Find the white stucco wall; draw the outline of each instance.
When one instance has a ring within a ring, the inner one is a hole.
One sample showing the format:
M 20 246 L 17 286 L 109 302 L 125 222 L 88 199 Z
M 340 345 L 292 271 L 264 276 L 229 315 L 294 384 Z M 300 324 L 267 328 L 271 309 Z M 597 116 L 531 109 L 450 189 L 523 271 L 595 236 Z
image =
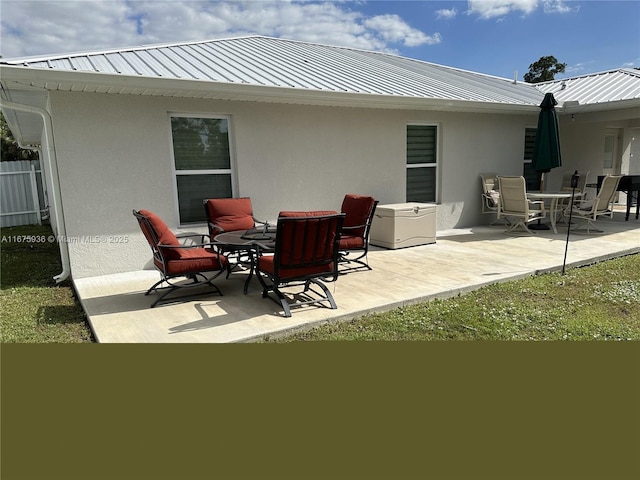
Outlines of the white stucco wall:
M 589 173 L 588 181 L 595 183 L 598 175 L 606 173 L 633 174 L 640 171 L 640 155 L 632 156 L 633 142 L 640 142 L 640 112 L 636 109 L 629 109 L 619 111 L 584 114 L 576 114 L 572 120 L 571 115 L 562 115 L 559 119 L 560 137 L 563 165 L 547 174 L 546 181 L 549 189 L 556 190 L 560 187 L 563 173 L 572 172 L 576 170 Z M 616 165 L 615 171 L 603 172 L 603 166 L 605 139 L 605 134 L 616 134 L 617 140 L 616 157 L 615 161 Z
M 67 235 L 72 239 L 69 248 L 73 276 L 77 278 L 149 268 L 150 251 L 132 214 L 133 209 L 149 209 L 160 215 L 172 229 L 178 229 L 170 151 L 169 113 L 216 114 L 230 115 L 237 172 L 238 196 L 251 196 L 257 217 L 274 220 L 280 210 L 339 209 L 345 193 L 371 194 L 383 204 L 405 202 L 405 138 L 407 123 L 437 124 L 439 128 L 439 203 L 437 221 L 438 230 L 476 225 L 487 221 L 480 212 L 480 172 L 490 171 L 521 175 L 525 126 L 535 126 L 537 116 L 472 114 L 439 112 L 325 107 L 64 92 L 50 92 Z

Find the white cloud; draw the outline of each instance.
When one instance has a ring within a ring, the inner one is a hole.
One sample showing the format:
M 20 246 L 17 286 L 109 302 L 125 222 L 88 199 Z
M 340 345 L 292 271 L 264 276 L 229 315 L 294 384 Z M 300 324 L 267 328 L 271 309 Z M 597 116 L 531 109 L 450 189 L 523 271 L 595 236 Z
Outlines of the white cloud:
M 562 14 L 571 13 L 579 11 L 580 6 L 571 7 L 566 4 L 563 0 L 545 0 L 543 3 L 543 9 L 544 13 L 551 14 Z
M 512 12 L 521 12 L 525 14 L 531 14 L 538 6 L 538 0 L 469 0 L 468 4 L 469 8 L 467 12 L 469 14 L 478 14 L 481 18 L 486 19 L 505 16 Z
M 387 41 L 395 43 L 402 43 L 407 46 L 412 47 L 427 44 L 436 44 L 442 42 L 439 33 L 429 36 L 418 30 L 411 27 L 407 24 L 397 15 L 393 14 L 388 15 L 380 15 L 367 19 L 363 22 L 366 27 L 377 32 L 380 37 Z
M 457 15 L 457 10 L 454 8 L 450 9 L 445 9 L 437 10 L 436 13 L 436 17 L 439 19 L 448 19 L 455 18 Z
M 243 1 L 195 0 L 179 1 L 155 0 L 0 0 L 2 13 L 0 53 L 6 58 L 20 56 L 94 50 L 149 44 L 202 40 L 248 34 L 256 34 L 382 51 L 393 51 L 399 45 L 410 47 L 440 43 L 440 34 L 429 35 L 410 26 L 398 15 L 368 16 L 357 10 L 358 2 L 313 2 L 286 0 Z

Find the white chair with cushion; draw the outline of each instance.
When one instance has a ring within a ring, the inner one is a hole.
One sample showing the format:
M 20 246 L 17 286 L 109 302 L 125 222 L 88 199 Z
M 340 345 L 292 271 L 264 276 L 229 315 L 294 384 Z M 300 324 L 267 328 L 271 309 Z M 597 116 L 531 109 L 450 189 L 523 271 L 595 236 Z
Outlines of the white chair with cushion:
M 484 173 L 480 175 L 483 189 L 482 194 L 482 214 L 491 214 L 496 215 L 496 219 L 493 220 L 490 225 L 495 225 L 500 220 L 497 216 L 499 207 L 499 201 L 500 197 L 497 174 L 493 173 Z M 504 222 L 509 222 L 506 218 L 502 217 Z
M 498 218 L 506 217 L 510 220 L 511 226 L 504 232 L 510 234 L 519 229 L 525 233 L 532 235 L 535 233 L 528 228 L 528 223 L 541 219 L 546 217 L 546 210 L 543 201 L 532 201 L 527 198 L 526 191 L 526 182 L 524 177 L 510 176 L 498 176 L 498 181 L 500 193 L 500 199 L 498 213 Z
M 585 195 L 585 191 L 590 171 L 578 172 L 579 178 L 577 186 L 575 189 L 576 196 L 581 200 L 586 200 Z M 574 192 L 574 190 L 571 185 L 571 181 L 573 174 L 571 171 L 563 174 L 562 182 L 560 191 L 565 192 Z M 560 220 L 566 222 L 567 220 L 564 215 L 564 212 L 571 202 L 570 198 L 559 200 L 557 211 L 561 216 Z
M 606 215 L 612 217 L 613 211 L 613 204 L 617 191 L 618 185 L 622 176 L 617 176 L 607 175 L 603 180 L 602 184 L 598 193 L 594 199 L 574 202 L 573 208 L 567 207 L 564 212 L 565 219 L 571 217 L 572 221 L 582 221 L 584 224 L 576 228 L 572 228 L 571 231 L 578 232 L 584 229 L 588 233 L 594 232 L 603 233 L 603 230 L 598 229 L 594 223 L 599 216 Z

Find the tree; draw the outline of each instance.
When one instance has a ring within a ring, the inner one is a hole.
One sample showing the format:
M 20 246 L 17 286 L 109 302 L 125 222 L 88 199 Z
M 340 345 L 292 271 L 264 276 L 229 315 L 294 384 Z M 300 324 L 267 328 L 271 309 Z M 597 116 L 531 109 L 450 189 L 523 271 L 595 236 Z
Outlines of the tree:
M 564 63 L 559 63 L 557 59 L 553 56 L 542 56 L 537 62 L 533 63 L 529 66 L 529 72 L 523 76 L 525 82 L 530 83 L 539 83 L 554 80 L 554 76 L 559 73 L 564 73 L 565 69 L 567 65 Z
M 14 138 L 7 124 L 3 114 L 0 111 L 0 160 L 3 161 L 28 160 L 36 160 L 39 158 L 37 152 L 20 148 L 17 141 Z

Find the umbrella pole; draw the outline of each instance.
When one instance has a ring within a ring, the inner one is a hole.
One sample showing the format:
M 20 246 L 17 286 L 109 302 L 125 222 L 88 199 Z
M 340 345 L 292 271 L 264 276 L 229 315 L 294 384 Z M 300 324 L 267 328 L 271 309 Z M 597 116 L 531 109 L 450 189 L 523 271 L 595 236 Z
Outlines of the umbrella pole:
M 571 181 L 572 191 L 569 217 L 568 222 L 567 235 L 566 240 L 564 257 L 562 271 L 562 275 L 565 275 L 566 259 L 567 255 L 570 232 L 571 227 L 572 213 L 574 201 L 575 190 L 577 186 L 579 177 L 577 169 L 573 175 Z
M 537 224 L 535 224 L 529 225 L 529 229 L 534 230 L 549 230 L 550 228 L 549 226 L 545 224 L 541 224 L 541 219 L 538 219 Z M 543 193 L 544 191 L 544 177 L 545 175 L 543 171 L 541 174 L 540 188 L 540 192 Z

